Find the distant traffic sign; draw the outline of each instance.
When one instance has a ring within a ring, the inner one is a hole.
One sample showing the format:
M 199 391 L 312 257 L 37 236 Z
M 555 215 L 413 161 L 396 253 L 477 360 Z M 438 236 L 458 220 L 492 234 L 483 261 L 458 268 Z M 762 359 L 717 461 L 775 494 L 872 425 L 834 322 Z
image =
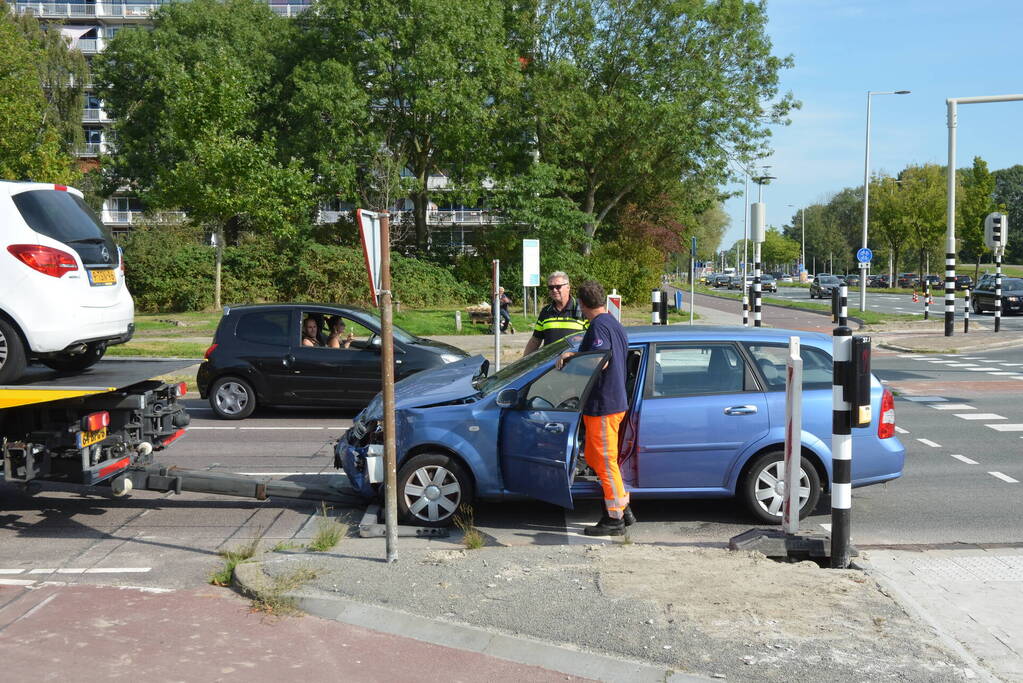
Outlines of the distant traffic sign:
M 871 250 L 867 247 L 863 247 L 856 252 L 856 256 L 857 260 L 861 263 L 870 263 L 873 255 Z

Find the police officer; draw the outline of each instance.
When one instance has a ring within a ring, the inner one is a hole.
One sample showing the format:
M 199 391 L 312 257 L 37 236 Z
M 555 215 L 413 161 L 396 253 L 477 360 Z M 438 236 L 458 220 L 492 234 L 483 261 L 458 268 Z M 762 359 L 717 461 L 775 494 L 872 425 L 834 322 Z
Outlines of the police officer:
M 551 343 L 571 334 L 585 330 L 586 320 L 578 301 L 571 296 L 569 279 L 566 273 L 557 270 L 548 276 L 548 291 L 551 302 L 541 310 L 534 328 L 533 334 L 526 346 L 523 357 L 537 350 L 541 345 Z

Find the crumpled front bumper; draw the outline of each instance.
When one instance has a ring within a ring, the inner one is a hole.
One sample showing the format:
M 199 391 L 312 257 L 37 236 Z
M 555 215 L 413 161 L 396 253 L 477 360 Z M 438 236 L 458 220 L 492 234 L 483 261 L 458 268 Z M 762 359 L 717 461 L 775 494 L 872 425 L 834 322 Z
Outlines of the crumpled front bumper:
M 335 445 L 335 468 L 342 469 L 348 478 L 350 486 L 361 495 L 369 499 L 377 497 L 377 492 L 374 485 L 370 483 L 367 470 L 366 459 L 369 450 L 368 446 L 359 447 L 349 444 L 343 436 Z

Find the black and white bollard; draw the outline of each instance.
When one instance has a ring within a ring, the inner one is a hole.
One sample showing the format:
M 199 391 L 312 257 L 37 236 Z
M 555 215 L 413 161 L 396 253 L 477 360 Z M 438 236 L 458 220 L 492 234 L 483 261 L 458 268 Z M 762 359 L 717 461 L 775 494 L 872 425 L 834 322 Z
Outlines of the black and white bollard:
M 995 309 L 994 314 L 995 318 L 994 325 L 994 330 L 996 333 L 1000 331 L 1000 326 L 1002 307 L 1002 250 L 996 247 L 995 252 L 996 275 L 995 276 Z
M 663 324 L 661 317 L 662 306 L 661 308 L 662 292 L 658 288 L 651 291 L 651 325 L 658 325 Z
M 744 279 L 744 284 L 742 290 L 743 294 L 742 299 L 742 325 L 747 328 L 749 324 L 749 312 L 750 302 L 749 289 L 745 285 L 745 277 Z
M 832 492 L 831 568 L 848 568 L 850 557 L 851 471 L 852 447 L 852 426 L 851 405 L 844 392 L 844 384 L 851 372 L 851 360 L 852 332 L 848 325 L 847 302 L 847 286 L 840 287 L 838 327 L 833 330 L 833 415 L 832 460 L 833 473 Z
M 964 303 L 965 301 L 964 310 L 964 334 L 969 332 L 970 311 L 971 301 L 970 303 L 971 295 L 971 291 L 968 286 L 965 290 Z
M 762 322 L 761 272 L 761 264 L 760 260 L 761 254 L 761 245 L 758 243 L 754 243 L 754 259 L 753 304 L 754 327 L 762 327 Z
M 924 287 L 924 320 L 929 320 L 930 293 L 930 289 L 929 282 L 925 278 Z
M 944 328 L 945 336 L 952 336 L 954 329 L 955 293 L 955 253 L 946 253 L 945 286 Z

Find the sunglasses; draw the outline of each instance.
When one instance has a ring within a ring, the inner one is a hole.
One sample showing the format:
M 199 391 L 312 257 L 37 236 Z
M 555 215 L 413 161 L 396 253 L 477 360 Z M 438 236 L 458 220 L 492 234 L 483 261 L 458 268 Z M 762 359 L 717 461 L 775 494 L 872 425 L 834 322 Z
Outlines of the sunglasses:
M 548 285 L 548 290 L 552 291 L 559 290 L 560 288 L 568 286 L 568 283 L 564 283 L 562 284 L 552 285 Z

